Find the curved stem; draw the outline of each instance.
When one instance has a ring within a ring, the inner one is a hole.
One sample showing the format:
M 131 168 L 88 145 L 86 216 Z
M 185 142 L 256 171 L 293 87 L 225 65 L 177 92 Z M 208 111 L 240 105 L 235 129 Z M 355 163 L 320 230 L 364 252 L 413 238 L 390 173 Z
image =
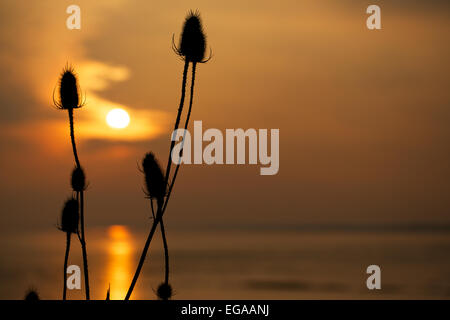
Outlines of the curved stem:
M 182 92 L 177 116 L 174 128 L 175 132 L 178 128 L 179 124 L 184 103 L 185 97 L 186 81 L 189 62 L 186 60 L 185 62 L 183 74 L 182 87 Z M 165 183 L 167 186 L 169 178 L 172 160 L 172 149 L 174 148 L 175 142 L 175 141 L 171 139 L 170 149 L 168 162 L 166 170 Z
M 160 226 L 163 243 L 165 259 L 165 283 L 168 284 L 169 282 L 169 253 L 168 249 L 167 238 L 165 233 L 165 229 L 163 221 L 161 220 Z M 155 215 L 154 210 L 153 201 L 150 197 L 151 208 L 152 214 L 153 219 L 155 219 Z M 162 203 L 158 203 L 158 207 L 161 206 Z
M 160 224 L 162 237 L 164 249 L 165 259 L 165 283 L 168 284 L 169 280 L 169 254 L 168 250 L 167 239 L 165 233 L 165 228 L 162 219 Z M 152 214 L 153 219 L 155 219 L 155 215 L 154 210 L 153 201 L 150 197 L 150 201 Z M 158 206 L 160 205 L 159 203 Z
M 140 273 L 141 270 L 146 257 L 147 252 L 154 233 L 159 222 L 162 217 L 162 205 L 158 205 L 157 213 L 156 218 L 153 223 L 152 227 L 147 239 L 142 253 L 135 273 L 132 282 L 126 295 L 125 300 L 129 300 Z M 187 71 L 188 73 L 189 62 L 185 59 L 182 82 L 181 95 L 177 116 L 174 127 L 174 131 L 178 129 L 179 124 L 184 104 L 186 87 Z M 171 168 L 172 158 L 171 159 L 172 150 L 176 142 L 171 139 L 171 142 L 167 167 L 166 170 L 165 182 L 165 186 L 167 186 Z M 164 226 L 161 229 L 162 236 L 164 241 L 165 237 Z M 166 261 L 166 272 L 168 269 L 168 258 Z M 166 247 L 167 243 L 165 242 L 164 246 Z
M 80 213 L 81 235 L 81 242 L 83 258 L 84 273 L 85 285 L 86 300 L 90 300 L 89 276 L 88 273 L 88 264 L 87 251 L 85 238 L 84 221 L 84 191 L 80 191 Z
M 78 157 L 78 155 L 75 140 L 74 129 L 74 125 L 73 108 L 69 108 L 68 110 L 70 127 L 70 134 L 73 151 L 74 156 L 77 167 L 81 167 Z
M 70 248 L 70 244 L 71 236 L 70 232 L 67 232 L 66 235 L 66 249 L 64 261 L 64 270 L 63 281 L 64 279 L 63 288 L 63 300 L 66 300 L 67 282 L 67 269 L 68 259 Z
M 169 282 L 169 254 L 168 250 L 167 237 L 166 238 L 164 223 L 161 216 L 160 228 L 163 242 L 165 261 L 165 283 L 168 284 Z M 184 106 L 185 92 L 186 83 L 188 67 L 189 63 L 186 60 L 185 63 L 183 74 L 182 92 L 182 96 L 180 100 L 180 104 L 176 121 L 174 131 L 178 129 L 179 124 L 183 107 Z M 171 156 L 175 141 L 171 141 L 171 144 L 167 169 L 166 171 L 165 184 L 166 186 L 168 183 L 169 177 L 172 159 L 171 160 Z M 158 204 L 158 207 L 162 207 L 163 203 Z M 195 69 L 195 62 L 194 67 Z
M 145 259 L 149 246 L 161 217 L 160 207 L 158 207 L 156 218 L 153 223 L 145 244 L 135 273 L 130 286 L 126 295 L 125 300 L 129 300 L 134 288 L 145 260 Z
M 84 191 L 81 191 L 79 200 L 80 202 L 80 217 L 81 233 L 81 237 L 79 236 L 80 241 L 82 248 L 83 262 L 84 270 L 85 286 L 86 300 L 90 300 L 90 294 L 89 281 L 88 268 L 87 253 L 85 236 L 84 227 Z M 79 169 L 81 166 L 78 156 L 75 139 L 74 129 L 74 125 L 73 108 L 68 109 L 70 128 L 70 134 L 73 152 L 76 164 Z
M 165 260 L 165 283 L 168 284 L 169 282 L 169 254 L 167 242 L 167 238 L 166 237 L 164 224 L 162 218 L 160 224 L 160 225 L 163 243 L 164 248 Z
M 190 118 L 193 103 L 194 89 L 196 70 L 196 64 L 197 63 L 193 62 L 192 75 L 190 93 L 190 100 L 189 107 L 186 119 L 184 128 L 186 132 Z M 173 178 L 169 187 L 168 195 L 167 195 L 166 199 L 162 212 L 163 214 L 165 211 L 175 182 L 180 166 L 180 162 L 176 167 Z M 184 142 L 185 136 L 183 136 L 182 146 L 181 150 L 183 151 Z

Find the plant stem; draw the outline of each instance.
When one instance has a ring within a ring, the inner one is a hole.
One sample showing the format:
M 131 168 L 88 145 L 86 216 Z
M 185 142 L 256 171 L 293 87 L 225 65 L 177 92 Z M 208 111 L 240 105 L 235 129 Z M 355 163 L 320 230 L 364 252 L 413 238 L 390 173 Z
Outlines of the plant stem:
M 81 235 L 81 242 L 83 258 L 84 274 L 85 284 L 85 288 L 86 300 L 90 300 L 89 276 L 88 273 L 88 264 L 87 253 L 85 237 L 84 222 L 84 191 L 80 191 L 80 213 Z
M 78 157 L 78 155 L 75 140 L 74 129 L 74 125 L 73 108 L 69 108 L 68 110 L 70 127 L 70 134 L 73 151 L 74 156 L 77 167 L 81 167 Z
M 165 233 L 165 229 L 164 224 L 162 219 L 160 224 L 162 237 L 164 249 L 165 259 L 165 283 L 168 284 L 169 282 L 169 253 L 168 249 L 167 240 Z M 155 219 L 154 207 L 153 206 L 153 201 L 154 200 L 150 199 L 152 215 L 153 219 Z M 160 207 L 161 206 L 163 202 L 158 202 L 158 207 Z
M 64 261 L 64 268 L 63 281 L 64 279 L 63 288 L 63 300 L 66 300 L 67 282 L 67 269 L 68 259 L 70 248 L 70 244 L 71 236 L 70 232 L 67 232 L 66 235 L 66 249 Z
M 164 248 L 165 260 L 165 283 L 168 284 L 169 282 L 169 254 L 166 236 L 165 233 L 165 229 L 164 224 L 162 218 L 160 224 L 160 225 L 163 243 Z
M 190 94 L 190 98 L 189 107 L 186 119 L 184 128 L 186 133 L 191 113 L 193 103 L 194 89 L 195 80 L 196 68 L 196 62 L 193 62 L 192 73 L 191 83 Z M 169 187 L 169 189 L 164 206 L 162 212 L 163 213 L 165 212 L 175 181 L 180 167 L 180 163 L 175 166 L 176 167 L 173 178 Z M 185 135 L 183 137 L 181 153 L 183 150 Z
M 84 272 L 85 286 L 86 300 L 90 300 L 89 278 L 88 273 L 88 268 L 87 253 L 85 237 L 84 226 L 84 191 L 80 191 L 80 216 L 81 234 L 80 241 L 82 248 L 83 260 Z M 78 156 L 75 139 L 74 129 L 74 125 L 73 108 L 68 109 L 70 128 L 70 133 L 72 148 L 77 168 L 81 168 L 81 165 Z
M 168 249 L 167 238 L 165 233 L 165 229 L 163 220 L 161 218 L 160 227 L 163 243 L 165 259 L 165 283 L 168 284 L 169 282 L 169 254 Z M 185 62 L 183 74 L 182 93 L 178 113 L 174 129 L 174 131 L 178 129 L 183 107 L 184 107 L 185 93 L 187 74 L 189 64 L 186 60 Z M 169 176 L 171 165 L 171 157 L 172 151 L 175 141 L 171 141 L 170 153 L 169 155 L 168 166 L 166 171 L 165 184 L 166 186 L 168 183 Z M 158 204 L 158 207 L 162 207 L 164 200 L 162 203 Z
M 161 218 L 161 207 L 158 207 L 157 212 L 157 214 L 144 246 L 138 265 L 130 286 L 126 295 L 125 300 L 129 300 L 134 288 L 145 260 L 146 255 L 151 241 L 155 232 L 157 226 Z
M 140 273 L 141 270 L 146 257 L 147 252 L 154 233 L 158 224 L 162 217 L 162 205 L 158 205 L 156 219 L 154 219 L 153 224 L 147 239 L 131 284 L 124 300 L 129 300 Z M 184 104 L 186 87 L 187 71 L 188 73 L 189 62 L 185 59 L 182 82 L 181 95 L 177 116 L 174 127 L 174 131 L 178 129 L 179 124 Z M 166 172 L 165 181 L 165 186 L 167 186 L 170 173 L 172 159 L 171 154 L 175 143 L 176 142 L 172 140 L 171 142 L 168 161 Z M 164 242 L 165 249 L 167 245 L 164 239 L 165 239 L 164 225 L 161 228 L 162 237 Z M 168 257 L 166 260 L 166 280 L 168 276 Z
M 178 128 L 179 124 L 183 107 L 185 98 L 186 81 L 189 62 L 186 60 L 185 62 L 183 74 L 182 89 L 182 93 L 179 106 L 178 113 L 175 124 L 174 129 L 174 133 Z M 165 181 L 165 185 L 167 185 L 169 180 L 170 172 L 172 161 L 172 151 L 174 147 L 175 143 L 175 141 L 171 139 L 170 149 L 168 163 L 167 165 Z

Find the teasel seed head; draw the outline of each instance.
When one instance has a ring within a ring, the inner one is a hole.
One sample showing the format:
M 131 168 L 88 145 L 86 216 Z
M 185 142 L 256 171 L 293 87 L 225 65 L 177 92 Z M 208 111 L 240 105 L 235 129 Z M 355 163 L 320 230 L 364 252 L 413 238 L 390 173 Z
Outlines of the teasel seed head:
M 162 282 L 158 287 L 157 292 L 156 292 L 159 299 L 164 300 L 168 300 L 172 297 L 173 291 L 171 285 L 165 282 Z
M 77 77 L 73 68 L 67 65 L 63 70 L 60 76 L 59 83 L 59 100 L 55 100 L 55 98 L 53 95 L 53 100 L 56 107 L 60 109 L 66 110 L 80 108 L 84 105 L 80 102 L 81 98 L 79 91 L 79 89 Z
M 142 166 L 145 177 L 146 192 L 149 197 L 153 199 L 154 198 L 159 202 L 157 203 L 162 203 L 166 193 L 166 189 L 165 178 L 162 170 L 153 153 L 151 152 L 146 154 L 142 162 Z
M 86 181 L 84 171 L 81 167 L 76 166 L 72 172 L 71 181 L 71 185 L 73 190 L 77 192 L 85 191 L 86 187 Z
M 178 47 L 177 48 L 173 41 L 173 47 L 174 51 L 186 61 L 190 62 L 199 63 L 203 63 L 207 62 L 210 58 L 205 60 L 206 42 L 206 36 L 203 29 L 199 11 L 190 11 L 187 16 L 184 23 Z
M 69 198 L 65 203 L 62 212 L 60 225 L 59 229 L 64 232 L 69 233 L 77 233 L 79 224 L 79 208 L 78 201 L 73 198 Z
M 29 289 L 26 293 L 24 300 L 29 301 L 39 301 L 40 299 L 40 298 L 36 290 L 34 289 Z

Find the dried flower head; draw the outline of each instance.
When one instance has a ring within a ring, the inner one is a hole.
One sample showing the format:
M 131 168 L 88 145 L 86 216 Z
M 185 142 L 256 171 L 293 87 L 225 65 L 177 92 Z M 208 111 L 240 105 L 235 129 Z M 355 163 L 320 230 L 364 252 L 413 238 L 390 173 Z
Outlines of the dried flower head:
M 84 172 L 82 168 L 77 166 L 76 166 L 72 172 L 71 181 L 71 185 L 73 190 L 79 192 L 84 191 L 86 187 L 86 181 Z
M 205 60 L 206 42 L 206 36 L 203 29 L 199 11 L 190 11 L 187 16 L 184 23 L 178 47 L 173 43 L 173 48 L 175 52 L 189 62 L 202 63 L 207 62 L 210 58 Z
M 29 289 L 26 294 L 24 298 L 24 300 L 29 301 L 36 301 L 40 300 L 40 298 L 36 290 L 34 289 Z
M 145 178 L 145 183 L 147 191 L 147 195 L 151 198 L 155 198 L 158 202 L 162 202 L 166 193 L 165 178 L 163 172 L 156 159 L 153 153 L 151 152 L 146 154 L 142 162 L 142 167 L 144 172 Z
M 60 230 L 64 232 L 71 233 L 77 233 L 78 229 L 79 221 L 79 208 L 78 201 L 73 198 L 71 198 L 66 201 L 62 211 L 60 226 Z
M 157 292 L 156 292 L 159 299 L 163 300 L 167 300 L 171 298 L 173 293 L 173 291 L 171 285 L 167 283 L 163 282 L 158 287 Z
M 83 106 L 83 103 L 80 103 L 81 98 L 80 96 L 77 78 L 73 68 L 67 65 L 63 70 L 60 77 L 59 82 L 59 100 L 55 100 L 54 96 L 53 94 L 53 99 L 54 103 L 57 108 L 66 110 L 79 108 Z

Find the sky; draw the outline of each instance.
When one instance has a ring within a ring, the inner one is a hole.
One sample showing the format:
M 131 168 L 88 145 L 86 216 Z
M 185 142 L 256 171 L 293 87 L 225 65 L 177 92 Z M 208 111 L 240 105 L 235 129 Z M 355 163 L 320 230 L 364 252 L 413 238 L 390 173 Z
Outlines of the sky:
M 65 199 L 71 195 L 70 173 L 74 165 L 70 142 L 67 113 L 53 106 L 52 95 L 62 70 L 69 63 L 76 70 L 86 105 L 75 111 L 75 130 L 80 160 L 85 168 L 89 185 L 86 195 L 86 222 L 88 226 L 126 225 L 134 227 L 145 227 L 151 212 L 143 191 L 143 176 L 138 167 L 146 152 L 153 151 L 164 167 L 168 157 L 170 136 L 179 102 L 183 62 L 172 50 L 172 35 L 177 43 L 185 16 L 191 8 L 201 11 L 208 46 L 214 55 L 208 63 L 198 65 L 192 120 L 202 120 L 204 129 L 280 129 L 280 168 L 277 175 L 259 176 L 259 165 L 186 165 L 181 168 L 166 215 L 167 225 L 214 226 L 260 226 L 326 224 L 450 224 L 450 125 L 450 92 L 448 88 L 450 69 L 450 31 L 449 6 L 447 1 L 246 1 L 213 2 L 209 1 L 133 1 L 129 0 L 89 1 L 3 1 L 0 6 L 0 109 L 0 225 L 3 230 L 54 228 Z M 121 130 L 109 128 L 104 120 L 108 111 L 118 107 L 128 111 L 131 125 Z M 381 30 L 368 30 L 366 9 L 371 3 L 381 6 Z M 68 30 L 66 7 L 75 2 L 81 9 L 81 30 Z

